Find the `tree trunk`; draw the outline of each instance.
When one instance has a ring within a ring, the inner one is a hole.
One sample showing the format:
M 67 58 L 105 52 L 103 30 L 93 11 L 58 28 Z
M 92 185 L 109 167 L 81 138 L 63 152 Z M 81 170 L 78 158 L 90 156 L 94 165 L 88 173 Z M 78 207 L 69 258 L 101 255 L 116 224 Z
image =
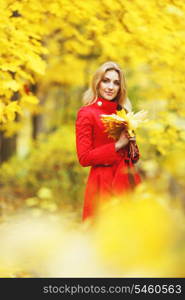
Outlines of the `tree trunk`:
M 0 132 L 0 163 L 4 163 L 3 162 L 8 160 L 14 153 L 15 155 L 16 150 L 17 134 L 9 138 L 5 137 L 3 132 Z
M 40 114 L 36 114 L 38 115 L 32 115 L 32 137 L 35 141 L 36 140 L 39 133 L 42 132 L 43 128 L 43 116 Z

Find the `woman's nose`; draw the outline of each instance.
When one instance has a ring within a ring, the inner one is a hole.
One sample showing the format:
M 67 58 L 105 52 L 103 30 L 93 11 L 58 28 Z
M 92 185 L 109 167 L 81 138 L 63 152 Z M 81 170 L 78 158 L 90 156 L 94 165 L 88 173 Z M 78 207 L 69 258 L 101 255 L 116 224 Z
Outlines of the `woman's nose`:
M 113 83 L 110 82 L 108 86 L 110 89 L 113 89 L 114 86 Z

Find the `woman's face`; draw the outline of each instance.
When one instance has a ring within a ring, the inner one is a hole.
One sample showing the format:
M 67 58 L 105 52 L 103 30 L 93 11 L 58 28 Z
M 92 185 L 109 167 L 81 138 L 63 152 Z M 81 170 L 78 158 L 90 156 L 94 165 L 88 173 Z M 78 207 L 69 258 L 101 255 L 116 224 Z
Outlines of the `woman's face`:
M 105 99 L 110 100 L 114 99 L 117 95 L 119 91 L 120 85 L 119 73 L 114 70 L 108 70 L 110 71 L 106 71 L 102 79 L 99 84 L 99 95 Z

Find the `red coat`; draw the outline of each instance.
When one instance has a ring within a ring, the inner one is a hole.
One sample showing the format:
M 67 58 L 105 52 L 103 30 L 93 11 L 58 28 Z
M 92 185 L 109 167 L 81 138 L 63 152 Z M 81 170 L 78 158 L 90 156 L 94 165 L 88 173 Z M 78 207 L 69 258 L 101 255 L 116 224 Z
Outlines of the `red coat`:
M 83 220 L 94 215 L 98 204 L 105 200 L 112 195 L 118 195 L 127 190 L 131 189 L 141 181 L 139 174 L 135 170 L 134 165 L 127 155 L 128 151 L 127 147 L 123 148 L 116 152 L 115 149 L 115 140 L 109 137 L 105 131 L 105 127 L 100 118 L 100 114 L 107 114 L 116 113 L 117 106 L 117 102 L 104 99 L 99 97 L 95 103 L 81 107 L 77 113 L 76 126 L 76 141 L 77 153 L 80 164 L 84 167 L 91 167 L 86 186 L 83 213 Z M 134 175 L 132 176 L 127 173 L 130 169 Z

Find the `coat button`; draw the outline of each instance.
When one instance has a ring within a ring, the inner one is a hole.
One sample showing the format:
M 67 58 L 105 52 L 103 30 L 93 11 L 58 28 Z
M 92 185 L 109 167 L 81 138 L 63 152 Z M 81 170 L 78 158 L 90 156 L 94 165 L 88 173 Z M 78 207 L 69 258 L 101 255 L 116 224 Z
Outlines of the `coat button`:
M 98 106 L 102 106 L 102 101 L 98 101 L 97 104 Z

